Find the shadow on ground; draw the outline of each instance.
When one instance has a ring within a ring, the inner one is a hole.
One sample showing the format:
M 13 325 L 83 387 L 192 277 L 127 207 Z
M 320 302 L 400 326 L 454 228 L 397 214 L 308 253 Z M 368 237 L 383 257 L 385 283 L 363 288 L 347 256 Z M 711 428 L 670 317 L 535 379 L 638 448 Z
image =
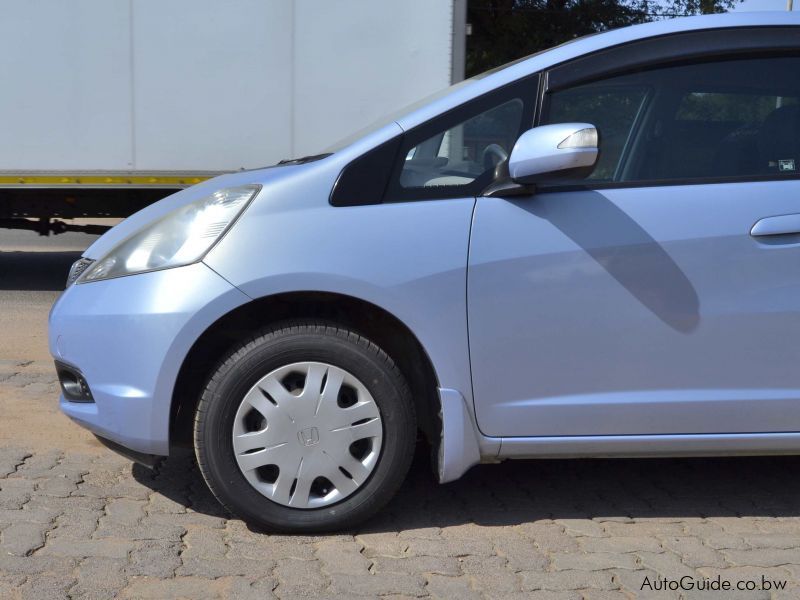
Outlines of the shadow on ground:
M 63 290 L 70 267 L 81 255 L 80 251 L 31 252 L 25 251 L 1 251 L 0 256 L 0 290 L 53 291 Z
M 501 464 L 476 466 L 460 480 L 446 485 L 436 484 L 425 452 L 418 452 L 406 482 L 392 502 L 362 528 L 361 532 L 381 532 L 456 525 L 471 522 L 486 526 L 507 526 L 534 522 L 541 519 L 636 518 L 690 518 L 750 516 L 775 517 L 800 516 L 800 457 L 750 457 L 671 459 L 615 459 L 508 461 Z M 167 459 L 154 471 L 135 465 L 132 473 L 137 481 L 196 511 L 222 517 L 228 516 L 208 491 L 192 458 L 186 456 Z M 172 483 L 173 475 L 188 477 L 191 483 L 178 486 Z

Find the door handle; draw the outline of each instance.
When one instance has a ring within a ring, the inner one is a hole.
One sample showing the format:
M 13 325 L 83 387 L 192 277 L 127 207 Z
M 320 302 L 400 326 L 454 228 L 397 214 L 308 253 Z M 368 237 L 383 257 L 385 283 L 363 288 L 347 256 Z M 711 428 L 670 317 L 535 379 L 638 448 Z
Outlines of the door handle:
M 777 216 L 762 218 L 754 224 L 749 234 L 754 237 L 767 236 L 775 236 L 796 234 L 800 234 L 800 214 L 790 214 Z

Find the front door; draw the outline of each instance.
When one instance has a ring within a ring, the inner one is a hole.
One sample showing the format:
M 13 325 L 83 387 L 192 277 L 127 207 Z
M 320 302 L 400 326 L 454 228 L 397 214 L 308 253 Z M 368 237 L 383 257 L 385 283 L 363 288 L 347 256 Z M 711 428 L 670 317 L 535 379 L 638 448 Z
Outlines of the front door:
M 473 220 L 468 271 L 468 315 L 474 398 L 480 431 L 490 436 L 556 436 L 800 431 L 800 68 L 800 58 L 770 56 L 669 66 L 615 77 L 547 94 L 542 122 L 589 122 L 598 126 L 601 142 L 599 163 L 589 180 L 541 189 L 530 197 L 478 199 Z

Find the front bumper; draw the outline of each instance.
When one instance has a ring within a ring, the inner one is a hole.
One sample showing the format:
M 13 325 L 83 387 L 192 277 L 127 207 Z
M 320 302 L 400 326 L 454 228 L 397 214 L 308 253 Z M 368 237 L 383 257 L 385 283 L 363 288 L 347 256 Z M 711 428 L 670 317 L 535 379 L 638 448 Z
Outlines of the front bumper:
M 70 402 L 61 394 L 60 408 L 68 416 L 97 435 L 138 453 L 153 455 L 167 455 L 169 451 L 169 423 L 172 394 L 179 370 L 191 347 L 204 331 L 218 319 L 250 299 L 201 262 L 192 265 L 103 281 L 72 285 L 59 298 L 50 313 L 49 328 L 50 351 L 56 361 L 72 366 L 84 376 L 91 390 L 93 402 Z

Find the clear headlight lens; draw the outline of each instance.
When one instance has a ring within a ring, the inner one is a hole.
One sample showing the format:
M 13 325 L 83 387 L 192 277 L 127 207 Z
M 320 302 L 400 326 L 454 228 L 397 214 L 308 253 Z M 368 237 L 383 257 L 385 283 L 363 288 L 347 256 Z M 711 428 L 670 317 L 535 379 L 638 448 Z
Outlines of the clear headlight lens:
M 201 259 L 232 224 L 259 190 L 259 185 L 246 185 L 219 190 L 191 204 L 181 207 L 120 243 L 103 258 L 92 264 L 78 279 L 77 283 L 83 283 L 190 264 Z

